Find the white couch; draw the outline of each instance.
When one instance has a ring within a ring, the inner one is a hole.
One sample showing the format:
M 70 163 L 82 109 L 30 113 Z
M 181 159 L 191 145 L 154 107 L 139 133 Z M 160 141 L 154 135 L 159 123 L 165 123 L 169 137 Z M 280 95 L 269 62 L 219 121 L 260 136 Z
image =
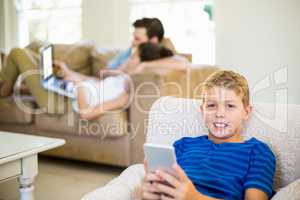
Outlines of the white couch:
M 245 138 L 255 137 L 267 143 L 275 154 L 277 160 L 276 173 L 274 183 L 275 190 L 279 191 L 271 200 L 300 200 L 300 122 L 299 118 L 300 114 L 300 105 L 260 103 L 261 104 L 255 104 L 252 116 L 248 123 L 247 123 L 243 132 Z M 172 145 L 174 141 L 184 136 L 198 136 L 206 133 L 206 129 L 203 126 L 201 116 L 199 112 L 200 101 L 189 99 L 183 99 L 171 97 L 162 97 L 153 104 L 149 116 L 149 121 L 147 135 L 147 142 Z M 143 164 L 138 164 L 130 167 L 123 171 L 121 175 L 110 182 L 105 186 L 94 191 L 84 196 L 81 200 L 130 200 L 133 189 L 140 184 L 144 175 Z

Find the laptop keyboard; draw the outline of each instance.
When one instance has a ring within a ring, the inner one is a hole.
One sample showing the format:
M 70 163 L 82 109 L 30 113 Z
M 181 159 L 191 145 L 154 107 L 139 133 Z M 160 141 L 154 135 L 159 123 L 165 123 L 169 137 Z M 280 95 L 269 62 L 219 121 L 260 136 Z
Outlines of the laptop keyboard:
M 54 81 L 54 84 L 58 87 L 64 90 L 66 89 L 67 82 L 63 80 L 58 80 Z
M 59 88 L 65 90 L 67 82 L 63 80 L 55 79 L 50 79 L 48 83 L 53 86 L 57 88 Z

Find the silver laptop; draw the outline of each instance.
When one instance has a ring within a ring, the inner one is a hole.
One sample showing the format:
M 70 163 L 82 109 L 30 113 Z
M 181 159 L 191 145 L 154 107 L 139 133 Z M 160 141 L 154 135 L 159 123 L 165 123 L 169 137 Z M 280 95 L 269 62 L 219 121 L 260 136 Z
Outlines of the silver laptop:
M 69 81 L 64 80 L 55 76 L 53 72 L 53 45 L 49 44 L 51 45 L 44 46 L 40 51 L 41 59 L 42 77 L 41 82 L 42 80 L 42 85 L 45 89 L 58 93 L 58 94 L 72 98 L 75 98 L 75 93 L 74 91 L 75 87 L 73 83 Z

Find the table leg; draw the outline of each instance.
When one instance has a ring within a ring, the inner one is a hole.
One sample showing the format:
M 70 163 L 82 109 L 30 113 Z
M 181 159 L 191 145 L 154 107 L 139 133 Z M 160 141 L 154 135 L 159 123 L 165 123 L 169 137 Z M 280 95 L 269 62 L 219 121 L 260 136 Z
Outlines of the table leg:
M 38 164 L 37 155 L 33 155 L 33 156 L 23 158 L 22 161 L 22 173 L 20 177 L 19 176 L 20 190 L 20 200 L 34 200 L 34 185 L 33 187 L 34 179 L 38 172 Z

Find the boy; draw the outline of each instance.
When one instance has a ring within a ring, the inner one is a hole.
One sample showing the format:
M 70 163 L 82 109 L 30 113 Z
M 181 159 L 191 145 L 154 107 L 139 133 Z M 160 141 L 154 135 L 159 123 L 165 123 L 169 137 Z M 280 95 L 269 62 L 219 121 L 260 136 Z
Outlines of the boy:
M 241 134 L 242 125 L 249 117 L 252 109 L 249 103 L 249 91 L 246 79 L 242 76 L 232 71 L 221 70 L 211 75 L 203 84 L 203 102 L 201 106 L 201 111 L 204 122 L 209 131 L 208 136 L 202 136 L 194 138 L 183 138 L 175 142 L 174 145 L 178 164 L 173 166 L 178 175 L 178 179 L 162 171 L 158 170 L 154 173 L 147 172 L 147 162 L 145 162 L 146 175 L 141 188 L 136 190 L 134 196 L 141 199 L 182 200 L 202 200 L 227 199 L 268 200 L 272 195 L 272 191 L 273 179 L 275 171 L 275 158 L 269 147 L 264 143 L 254 138 L 244 141 Z M 170 186 L 161 184 L 161 181 L 167 181 Z

